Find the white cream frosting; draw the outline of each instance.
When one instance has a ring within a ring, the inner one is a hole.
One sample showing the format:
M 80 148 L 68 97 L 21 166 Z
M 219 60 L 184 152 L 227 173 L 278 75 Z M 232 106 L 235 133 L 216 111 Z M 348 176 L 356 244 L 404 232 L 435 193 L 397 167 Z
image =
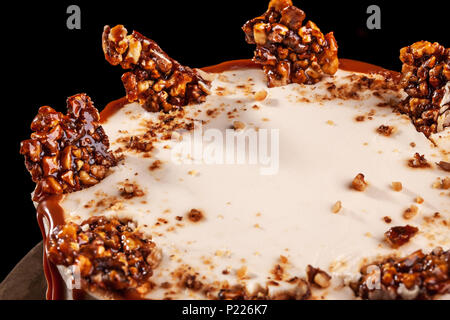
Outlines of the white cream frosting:
M 445 127 L 450 127 L 450 82 L 447 82 L 447 83 L 444 89 L 444 95 L 441 102 L 441 106 L 438 120 L 438 132 L 443 131 Z
M 224 132 L 237 120 L 245 125 L 245 129 L 236 131 L 237 136 L 250 128 L 279 129 L 279 168 L 277 174 L 261 175 L 260 166 L 247 164 L 236 165 L 178 164 L 171 160 L 176 141 L 165 141 L 157 144 L 151 158 L 143 157 L 142 153 L 126 151 L 124 160 L 109 176 L 96 186 L 66 196 L 62 203 L 68 220 L 80 222 L 94 215 L 110 215 L 132 218 L 138 223 L 140 230 L 150 235 L 163 252 L 163 260 L 151 279 L 156 283 L 175 283 L 171 273 L 183 264 L 189 265 L 208 282 L 227 280 L 230 284 L 243 283 L 251 291 L 260 286 L 265 286 L 271 271 L 283 255 L 288 260 L 284 267 L 287 278 L 304 277 L 307 264 L 322 269 L 333 277 L 330 289 L 312 292 L 316 298 L 354 298 L 352 290 L 342 285 L 359 278 L 360 266 L 376 258 L 392 254 L 405 255 L 419 249 L 430 251 L 436 246 L 450 249 L 450 192 L 432 188 L 434 181 L 449 174 L 436 167 L 434 162 L 449 161 L 448 149 L 449 131 L 440 133 L 439 146 L 435 146 L 422 134 L 417 132 L 408 118 L 393 112 L 390 107 L 377 107 L 380 102 L 399 98 L 392 94 L 378 99 L 367 91 L 360 100 L 318 100 L 317 96 L 327 95 L 326 81 L 313 86 L 292 85 L 268 89 L 262 71 L 256 70 L 226 71 L 212 82 L 212 93 L 204 104 L 185 107 L 191 117 L 208 121 L 202 129 L 214 128 Z M 123 146 L 116 140 L 125 136 L 145 133 L 144 119 L 157 121 L 157 114 L 148 113 L 136 103 L 126 105 L 103 124 L 114 149 Z M 382 239 L 389 228 L 408 224 L 418 227 L 420 231 L 409 243 L 396 250 L 391 249 Z M 176 293 L 167 294 L 167 290 L 159 288 L 149 292 L 148 298 L 202 298 L 201 294 L 172 288 Z M 119 187 L 126 179 L 137 184 L 146 195 L 127 200 L 120 197 Z M 406 163 L 416 152 L 423 154 L 433 166 L 429 169 L 412 169 Z M 365 192 L 358 192 L 348 187 L 357 173 L 363 173 L 369 185 Z M 193 207 L 204 212 L 204 220 L 194 223 L 185 218 Z M 395 126 L 396 130 L 389 138 L 381 135 L 375 131 L 381 125 Z M 349 72 L 339 71 L 331 81 L 341 85 L 348 81 Z M 420 210 L 412 220 L 405 220 L 402 215 L 413 204 Z M 113 207 L 106 209 L 89 205 L 102 198 Z M 265 89 L 269 96 L 263 101 L 255 101 L 254 93 Z M 390 186 L 395 181 L 403 183 L 403 190 L 395 193 Z M 150 167 L 155 160 L 163 161 L 160 169 L 151 171 Z M 332 206 L 340 200 L 343 208 L 337 213 L 332 213 Z M 206 115 L 206 110 L 219 108 L 215 119 Z M 432 223 L 428 218 L 438 211 L 442 218 Z M 286 284 L 280 281 L 281 287 L 269 287 L 269 292 L 283 289 Z M 246 268 L 248 273 L 244 280 L 236 276 Z M 389 225 L 382 219 L 388 215 L 393 221 Z M 230 119 L 226 113 L 235 109 L 234 118 Z M 417 196 L 424 199 L 423 204 L 414 203 Z M 354 118 L 365 115 L 365 121 L 359 122 Z M 185 217 L 177 222 L 176 216 Z

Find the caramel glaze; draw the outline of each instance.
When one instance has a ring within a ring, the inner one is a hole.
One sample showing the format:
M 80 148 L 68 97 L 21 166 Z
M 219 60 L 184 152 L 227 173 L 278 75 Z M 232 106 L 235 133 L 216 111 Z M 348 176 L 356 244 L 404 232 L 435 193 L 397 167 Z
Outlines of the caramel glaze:
M 119 110 L 125 105 L 129 102 L 128 101 L 126 97 L 121 98 L 113 101 L 107 104 L 103 110 L 101 112 L 101 116 L 100 123 L 105 123 L 107 119 L 117 112 Z
M 46 198 L 45 200 L 41 201 L 37 207 L 37 220 L 43 239 L 44 244 L 43 261 L 43 268 L 47 283 L 47 289 L 46 296 L 47 300 L 61 300 L 65 295 L 65 290 L 62 278 L 55 265 L 50 262 L 47 255 L 48 241 L 48 233 L 55 228 L 56 226 L 64 224 L 64 210 L 59 204 L 63 197 L 60 195 L 54 195 Z M 48 223 L 48 232 L 46 230 L 44 220 Z
M 49 232 L 59 225 L 64 224 L 64 210 L 59 204 L 63 197 L 59 195 L 49 197 L 40 202 L 37 208 L 37 218 L 44 242 L 44 253 L 43 257 L 44 271 L 48 286 L 46 296 L 48 300 L 60 300 L 64 299 L 66 295 L 63 280 L 56 266 L 49 261 L 47 255 L 48 235 L 44 226 L 44 218 L 49 222 Z M 390 78 L 399 78 L 399 73 L 392 71 L 370 64 L 354 60 L 346 59 L 340 59 L 340 69 L 345 71 L 370 74 L 374 73 L 383 75 Z M 232 70 L 253 69 L 258 69 L 261 67 L 249 59 L 243 59 L 225 62 L 217 65 L 202 68 L 201 70 L 210 73 L 219 73 Z M 126 96 L 111 102 L 105 107 L 101 113 L 101 123 L 105 123 L 109 117 L 110 117 L 128 103 Z M 83 291 L 79 290 L 73 290 L 72 294 L 72 298 L 76 300 L 85 298 Z M 139 299 L 135 295 L 125 296 L 125 299 Z

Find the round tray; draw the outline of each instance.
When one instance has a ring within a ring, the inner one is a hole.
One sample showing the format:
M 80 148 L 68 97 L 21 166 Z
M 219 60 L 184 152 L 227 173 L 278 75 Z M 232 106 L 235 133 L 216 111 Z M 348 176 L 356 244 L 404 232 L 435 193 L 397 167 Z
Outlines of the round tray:
M 0 285 L 0 300 L 44 300 L 47 286 L 43 270 L 43 243 L 41 242 L 33 248 L 15 267 L 8 276 L 4 279 Z

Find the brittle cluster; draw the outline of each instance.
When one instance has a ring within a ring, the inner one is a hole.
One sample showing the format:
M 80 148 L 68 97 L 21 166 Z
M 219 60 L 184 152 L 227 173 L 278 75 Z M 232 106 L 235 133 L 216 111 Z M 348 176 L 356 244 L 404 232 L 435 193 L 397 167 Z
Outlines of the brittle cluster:
M 355 288 L 356 295 L 364 299 L 402 299 L 406 300 L 417 299 L 431 299 L 439 294 L 450 293 L 450 251 L 445 251 L 441 248 L 437 248 L 427 255 L 420 250 L 413 253 L 405 258 L 389 258 L 383 261 L 364 267 L 362 271 L 362 276 Z
M 209 92 L 210 83 L 201 76 L 199 71 L 182 65 L 170 57 L 152 40 L 135 31 L 129 35 L 123 25 L 118 25 L 112 28 L 105 26 L 102 38 L 103 50 L 107 61 L 113 65 L 120 65 L 124 70 L 131 70 L 122 75 L 122 79 L 129 102 L 137 101 L 148 110 L 153 112 L 162 110 L 166 112 L 185 105 L 204 102 Z
M 325 36 L 311 20 L 303 25 L 306 16 L 304 12 L 293 5 L 290 0 L 272 0 L 266 13 L 261 16 L 247 22 L 243 27 L 246 37 L 246 41 L 257 46 L 253 60 L 257 63 L 262 65 L 267 77 L 269 87 L 274 87 L 286 85 L 290 83 L 307 84 L 314 84 L 321 80 L 324 74 L 334 75 L 338 69 L 339 63 L 337 55 L 338 47 L 332 31 Z
M 450 125 L 450 50 L 437 43 L 433 43 L 426 41 L 421 41 L 402 49 L 400 53 L 400 58 L 403 63 L 402 72 L 402 80 L 401 84 L 408 96 L 399 106 L 399 110 L 403 113 L 409 115 L 418 130 L 428 136 L 439 131 Z
M 109 140 L 100 123 L 100 117 L 90 98 L 84 94 L 78 94 L 67 99 L 67 114 L 64 115 L 48 106 L 41 107 L 31 126 L 33 132 L 29 140 L 22 141 L 20 151 L 25 157 L 25 163 L 32 176 L 32 180 L 37 184 L 33 200 L 40 201 L 47 195 L 73 192 L 96 184 L 106 176 L 108 169 L 116 164 L 116 160 L 113 154 L 109 151 Z
M 161 252 L 152 241 L 144 237 L 136 228 L 135 224 L 131 221 L 105 218 L 106 217 L 92 217 L 81 224 L 69 223 L 57 227 L 53 230 L 49 239 L 48 254 L 50 261 L 56 265 L 73 266 L 77 267 L 85 288 L 92 291 L 100 290 L 107 291 L 112 291 L 119 294 L 124 294 L 130 291 L 143 295 L 149 291 L 151 286 L 148 281 L 153 273 L 153 269 L 157 267 L 161 259 Z

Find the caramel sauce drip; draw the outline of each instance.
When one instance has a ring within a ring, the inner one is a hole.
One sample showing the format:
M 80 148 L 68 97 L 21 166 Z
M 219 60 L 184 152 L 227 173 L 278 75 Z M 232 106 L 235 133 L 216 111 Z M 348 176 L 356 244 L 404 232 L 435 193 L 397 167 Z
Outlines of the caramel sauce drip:
M 48 260 L 47 250 L 48 246 L 48 239 L 46 230 L 44 220 L 48 223 L 48 233 L 56 227 L 56 226 L 64 224 L 64 209 L 59 204 L 63 197 L 62 195 L 53 195 L 40 202 L 37 208 L 37 220 L 43 239 L 44 244 L 43 261 L 43 267 L 47 285 L 46 300 L 62 300 L 65 295 L 65 289 L 62 278 L 55 265 Z

